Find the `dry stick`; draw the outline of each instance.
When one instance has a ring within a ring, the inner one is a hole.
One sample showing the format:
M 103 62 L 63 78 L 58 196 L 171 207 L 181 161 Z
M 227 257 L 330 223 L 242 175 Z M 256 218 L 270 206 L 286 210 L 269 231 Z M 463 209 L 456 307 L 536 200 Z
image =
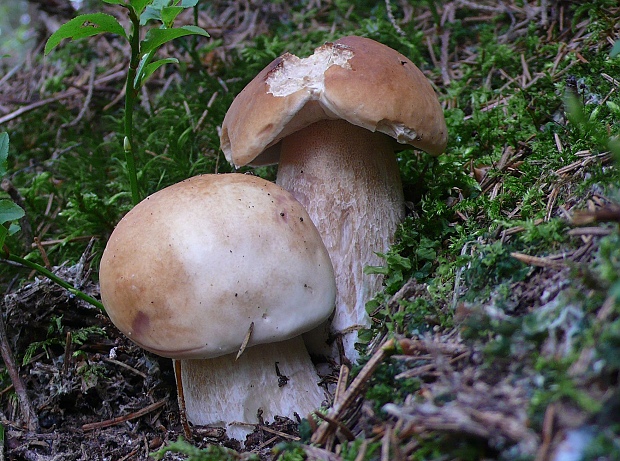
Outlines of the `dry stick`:
M 69 373 L 69 368 L 72 356 L 72 336 L 71 331 L 68 331 L 66 335 L 65 344 L 64 358 L 62 372 L 64 377 L 67 377 Z
M 44 248 L 41 245 L 39 237 L 34 237 L 33 242 L 34 247 L 36 247 L 39 251 L 45 267 L 46 269 L 51 270 L 52 267 L 46 252 Z
M 77 125 L 84 116 L 90 104 L 94 90 L 95 82 L 96 67 L 96 63 L 94 60 L 91 65 L 87 93 L 84 102 L 80 111 L 75 119 L 69 122 L 63 123 L 59 128 L 57 132 L 56 141 L 58 145 L 61 135 L 63 129 L 73 127 Z
M 214 92 L 207 104 L 205 109 L 193 129 L 193 133 L 197 132 L 206 118 L 213 103 L 217 97 L 218 95 L 218 91 Z
M 390 22 L 394 28 L 397 33 L 401 36 L 406 36 L 406 34 L 398 24 L 395 18 L 392 10 L 392 6 L 390 0 L 385 0 L 385 3 L 387 15 Z
M 342 461 L 342 458 L 334 453 L 328 451 L 314 446 L 308 445 L 304 445 L 303 448 L 304 451 L 307 456 L 307 461 Z
M 294 441 L 300 441 L 302 438 L 295 436 L 279 431 L 270 428 L 266 426 L 256 425 L 262 430 L 269 433 L 274 434 L 274 436 L 263 442 L 258 446 L 259 450 L 266 447 L 270 444 L 281 438 Z
M 555 186 L 551 191 L 548 197 L 548 201 L 546 207 L 546 211 L 544 220 L 545 222 L 549 222 L 551 218 L 554 206 L 556 202 L 557 198 L 559 194 L 559 187 Z
M 108 363 L 116 365 L 126 369 L 137 375 L 142 377 L 143 379 L 147 379 L 147 375 L 144 373 L 134 368 L 127 364 L 117 360 L 103 357 L 103 360 Z
M 334 404 L 338 402 L 342 399 L 343 393 L 345 392 L 348 380 L 349 374 L 349 368 L 344 364 L 342 364 L 340 369 L 339 376 L 336 389 L 334 395 Z
M 597 161 L 602 164 L 608 162 L 613 159 L 613 155 L 609 152 L 605 152 L 601 154 L 590 155 L 582 159 L 578 160 L 555 171 L 555 175 L 556 174 L 561 176 L 587 166 Z
M 150 97 L 148 91 L 147 85 L 142 85 L 141 90 L 141 104 L 143 107 L 145 111 L 149 116 L 149 117 L 152 116 L 152 108 L 150 102 Z
M 461 344 L 454 344 L 431 341 L 409 338 L 399 339 L 399 345 L 402 350 L 402 354 L 408 356 L 413 355 L 417 352 L 423 352 L 430 353 L 434 351 L 439 351 L 441 354 L 454 356 L 459 355 L 465 352 L 471 352 L 468 347 Z
M 522 78 L 522 87 L 526 86 L 528 82 L 532 80 L 532 77 L 529 71 L 529 68 L 524 55 L 522 52 L 520 58 L 521 59 L 521 63 L 523 71 Z
M 565 267 L 564 262 L 552 260 L 547 258 L 538 257 L 516 252 L 512 252 L 510 255 L 514 258 L 528 265 L 533 266 L 545 268 L 554 268 L 559 269 Z
M 22 66 L 24 62 L 21 62 L 7 72 L 7 74 L 3 76 L 0 80 L 0 86 L 1 86 L 5 83 L 16 73 L 17 73 Z
M 336 388 L 334 394 L 333 398 L 332 405 L 333 406 L 342 399 L 343 395 L 346 390 L 348 382 L 349 374 L 349 369 L 346 364 L 342 364 L 340 370 Z M 334 445 L 336 436 L 335 432 L 328 436 L 324 444 L 324 448 L 331 451 Z M 319 415 L 319 418 L 329 423 L 330 421 L 326 420 L 323 415 Z M 338 421 L 336 424 L 340 424 Z
M 341 430 L 342 434 L 347 438 L 347 440 L 351 441 L 355 439 L 355 435 L 346 427 L 344 423 L 338 420 L 329 417 L 318 412 L 314 414 L 320 419 L 326 422 L 328 426 L 335 427 Z
M 388 424 L 385 429 L 382 439 L 381 448 L 381 461 L 390 461 L 390 441 L 391 428 Z
M 366 383 L 376 368 L 390 352 L 394 345 L 394 340 L 390 339 L 381 346 L 364 366 L 340 399 L 334 405 L 323 419 L 337 421 L 342 417 L 344 413 L 348 408 L 362 392 Z M 335 424 L 323 423 L 312 436 L 312 443 L 323 444 L 329 435 L 335 428 Z M 319 416 L 318 413 L 314 413 L 319 417 L 324 415 Z
M 581 228 L 575 228 L 568 231 L 567 234 L 571 236 L 606 236 L 612 234 L 612 228 L 594 227 L 583 227 Z
M 138 453 L 139 449 L 139 448 L 140 447 L 136 448 L 128 454 L 122 458 L 121 458 L 117 461 L 125 461 L 132 458 L 134 456 Z
M 130 414 L 114 418 L 104 421 L 93 423 L 84 424 L 82 427 L 82 431 L 87 431 L 109 427 L 117 424 L 141 417 L 165 405 L 166 399 L 161 400 Z
M 450 29 L 446 28 L 441 35 L 441 54 L 440 58 L 442 79 L 444 87 L 450 85 L 451 79 L 449 69 L 449 51 L 448 51 L 450 39 Z M 442 27 L 444 26 L 446 21 L 453 23 L 455 19 L 455 13 L 453 5 L 447 5 L 442 20 Z
M 440 66 L 439 62 L 438 62 L 433 49 L 433 45 L 430 36 L 426 36 L 426 41 L 427 47 L 432 63 L 435 68 L 439 68 Z
M 254 322 L 251 322 L 248 330 L 243 340 L 236 356 L 235 361 L 239 359 L 242 354 L 245 350 L 250 339 L 254 328 Z
M 270 444 L 278 440 L 278 436 L 274 436 L 261 443 L 257 448 L 259 450 L 261 450 L 268 446 Z
M 581 226 L 597 222 L 620 222 L 620 207 L 616 205 L 617 206 L 608 206 L 591 211 L 585 210 L 578 210 L 574 212 L 571 221 L 574 226 Z
M 10 385 L 0 391 L 0 397 L 7 393 L 8 392 L 14 389 L 14 388 L 13 384 L 10 384 Z
M 263 425 L 264 426 L 260 426 L 261 430 L 265 430 L 264 431 L 275 435 L 282 438 L 291 440 L 296 441 L 302 440 L 299 437 L 282 432 Z
M 34 432 L 39 431 L 39 425 L 37 417 L 31 402 L 27 394 L 25 387 L 15 364 L 14 357 L 7 338 L 3 315 L 0 303 L 0 352 L 18 398 L 22 416 L 25 419 L 28 430 Z
M 192 440 L 192 432 L 187 419 L 187 414 L 184 394 L 182 378 L 182 374 L 181 361 L 179 360 L 173 359 L 173 363 L 176 383 L 177 389 L 179 412 L 180 421 L 184 431 L 185 436 L 187 440 Z
M 542 442 L 536 455 L 535 461 L 544 461 L 548 459 L 550 449 L 553 438 L 553 433 L 556 410 L 556 405 L 553 403 L 547 406 L 544 417 L 542 432 Z
M 432 374 L 434 376 L 440 373 L 431 373 L 438 367 L 433 363 L 425 365 L 419 365 L 414 368 L 404 371 L 396 375 L 394 378 L 398 380 L 403 379 L 407 379 L 423 375 L 427 376 Z
M 503 13 L 507 12 L 507 7 L 503 6 L 504 5 L 498 6 L 490 6 L 482 4 L 467 0 L 458 0 L 458 4 L 474 10 L 478 10 L 491 12 L 495 14 Z
M 605 79 L 617 87 L 620 87 L 620 80 L 618 80 L 610 76 L 609 74 L 605 73 L 601 73 L 600 75 Z
M 0 125 L 16 118 L 28 112 L 51 103 L 82 93 L 82 89 L 73 88 L 55 96 L 30 104 L 0 118 Z M 95 81 L 95 86 L 111 81 L 115 80 L 125 75 L 125 71 L 119 71 L 99 79 Z

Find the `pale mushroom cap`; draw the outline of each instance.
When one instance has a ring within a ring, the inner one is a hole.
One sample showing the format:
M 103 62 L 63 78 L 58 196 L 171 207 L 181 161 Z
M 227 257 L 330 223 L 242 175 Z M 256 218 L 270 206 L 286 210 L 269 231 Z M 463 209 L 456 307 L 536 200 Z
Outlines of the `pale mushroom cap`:
M 388 47 L 368 38 L 349 36 L 319 47 L 310 57 L 301 59 L 288 53 L 276 59 L 255 77 L 233 101 L 224 119 L 221 135 L 221 147 L 228 160 L 237 166 L 276 163 L 279 157 L 278 142 L 289 134 L 324 119 L 343 119 L 357 126 L 387 134 L 402 144 L 408 144 L 437 156 L 444 151 L 447 143 L 447 129 L 442 109 L 435 93 L 427 78 L 407 57 Z
M 102 301 L 113 323 L 128 337 L 143 348 L 169 358 L 210 358 L 238 351 L 252 324 L 253 328 L 248 346 L 289 339 L 315 327 L 329 316 L 334 306 L 335 282 L 330 259 L 316 229 L 302 206 L 285 190 L 260 178 L 241 174 L 197 176 L 157 192 L 140 203 L 121 220 L 110 238 L 103 255 L 100 268 L 100 281 Z

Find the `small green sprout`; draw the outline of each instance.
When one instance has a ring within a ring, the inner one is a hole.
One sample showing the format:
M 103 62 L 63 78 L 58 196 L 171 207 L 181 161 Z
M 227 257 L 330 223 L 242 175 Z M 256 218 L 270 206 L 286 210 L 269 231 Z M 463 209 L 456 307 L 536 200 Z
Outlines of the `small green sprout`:
M 115 17 L 105 13 L 96 13 L 79 15 L 63 25 L 49 37 L 44 50 L 46 56 L 65 39 L 75 40 L 105 33 L 115 34 L 129 41 L 131 48 L 131 56 L 127 75 L 125 95 L 124 138 L 123 143 L 126 159 L 133 204 L 137 204 L 142 198 L 139 191 L 137 172 L 135 164 L 135 145 L 133 137 L 133 111 L 138 99 L 139 90 L 146 80 L 158 69 L 164 65 L 179 62 L 174 58 L 165 58 L 153 61 L 156 51 L 164 44 L 181 37 L 192 35 L 210 36 L 204 29 L 191 25 L 173 27 L 174 20 L 184 9 L 196 6 L 199 0 L 103 0 L 103 2 L 125 8 L 131 22 L 131 29 L 128 33 Z M 140 40 L 141 26 L 152 20 L 161 22 L 160 28 L 149 28 L 144 38 Z

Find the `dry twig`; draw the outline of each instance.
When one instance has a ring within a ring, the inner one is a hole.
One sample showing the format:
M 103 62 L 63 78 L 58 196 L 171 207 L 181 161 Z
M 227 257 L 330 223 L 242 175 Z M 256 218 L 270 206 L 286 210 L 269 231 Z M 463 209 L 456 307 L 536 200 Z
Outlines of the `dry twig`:
M 165 398 L 161 400 L 130 414 L 114 418 L 104 421 L 84 424 L 82 427 L 82 431 L 87 431 L 105 428 L 138 418 L 143 416 L 165 405 L 167 401 Z
M 324 419 L 329 422 L 322 423 L 312 437 L 312 442 L 320 445 L 324 444 L 328 436 L 335 431 L 338 427 L 334 422 L 338 422 L 344 414 L 354 403 L 361 394 L 364 389 L 367 382 L 376 368 L 394 348 L 394 340 L 390 339 L 382 344 L 362 369 L 344 393 L 339 401 L 334 403 L 333 407 L 330 409 Z
M 565 264 L 559 261 L 548 258 L 542 257 L 538 257 L 516 252 L 512 252 L 511 255 L 514 258 L 528 265 L 545 268 L 561 268 L 565 266 Z
M 73 88 L 49 98 L 44 99 L 22 107 L 0 118 L 0 125 L 17 118 L 28 112 L 38 108 L 76 95 L 82 92 L 81 89 Z M 125 71 L 120 71 L 109 75 L 102 77 L 94 82 L 94 88 L 105 83 L 121 79 L 125 76 Z
M 22 416 L 25 421 L 27 429 L 32 432 L 38 431 L 39 427 L 38 418 L 34 410 L 34 408 L 28 395 L 26 389 L 15 364 L 13 353 L 10 347 L 6 332 L 5 322 L 0 303 L 0 352 L 7 371 L 10 377 L 20 405 Z

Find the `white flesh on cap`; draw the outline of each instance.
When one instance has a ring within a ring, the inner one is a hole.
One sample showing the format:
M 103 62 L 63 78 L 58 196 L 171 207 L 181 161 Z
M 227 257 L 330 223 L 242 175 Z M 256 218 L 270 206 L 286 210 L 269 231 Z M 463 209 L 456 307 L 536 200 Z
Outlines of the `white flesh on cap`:
M 257 410 L 262 410 L 262 418 L 266 421 L 273 422 L 276 415 L 284 415 L 293 419 L 296 412 L 302 419 L 320 407 L 325 395 L 318 385 L 318 378 L 301 337 L 297 337 L 283 342 L 258 345 L 246 349 L 236 361 L 236 354 L 230 354 L 207 360 L 181 360 L 181 373 L 187 417 L 195 425 L 212 425 L 226 427 L 228 436 L 242 441 L 255 429 L 253 425 L 258 423 Z M 280 387 L 280 378 L 276 370 L 276 362 L 278 372 L 289 380 Z
M 355 348 L 358 330 L 369 326 L 369 318 L 364 304 L 381 289 L 381 276 L 362 273 L 365 266 L 386 264 L 376 253 L 385 252 L 393 241 L 394 234 L 404 215 L 404 202 L 401 182 L 392 139 L 381 133 L 374 133 L 341 120 L 318 122 L 288 136 L 282 141 L 281 156 L 276 183 L 290 191 L 305 208 L 320 233 L 334 266 L 337 288 L 336 305 L 331 334 L 342 337 L 345 357 L 355 362 L 359 355 Z M 308 344 L 311 352 L 315 352 L 313 345 Z
M 351 69 L 347 61 L 353 57 L 353 52 L 344 47 L 337 47 L 331 45 L 318 48 L 315 53 L 305 59 L 292 55 L 288 55 L 281 68 L 275 70 L 266 81 L 271 95 L 278 97 L 284 97 L 301 90 L 313 92 L 319 95 L 324 91 L 325 87 L 324 79 L 326 70 L 335 65 L 347 69 Z

